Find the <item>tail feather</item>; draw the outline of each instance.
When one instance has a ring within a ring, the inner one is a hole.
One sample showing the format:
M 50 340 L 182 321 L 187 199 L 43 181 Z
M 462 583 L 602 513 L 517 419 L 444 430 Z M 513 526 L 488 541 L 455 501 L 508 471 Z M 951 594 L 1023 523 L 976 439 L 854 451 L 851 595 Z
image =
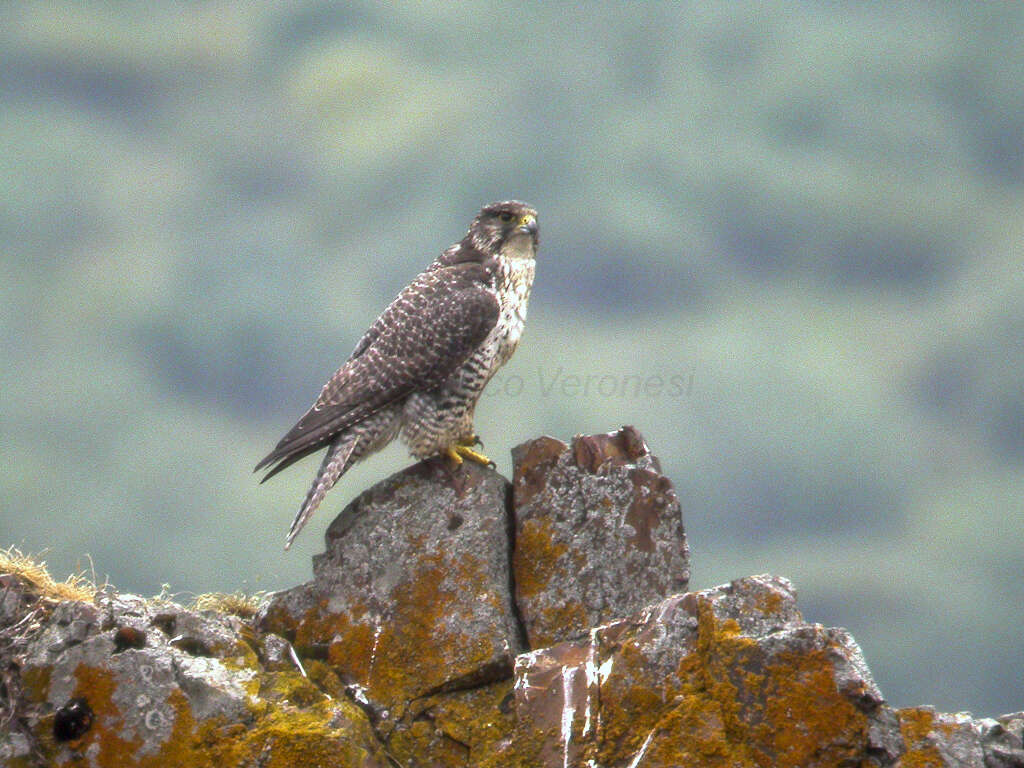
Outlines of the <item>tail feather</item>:
M 293 464 L 309 455 L 322 449 L 325 444 L 317 444 L 294 453 L 275 459 L 272 454 L 266 458 L 256 467 L 254 471 L 258 471 L 270 465 L 275 461 L 278 461 L 259 482 L 264 483 L 272 477 Z
M 300 509 L 293 520 L 286 538 L 285 550 L 289 549 L 294 539 L 298 534 L 319 506 L 328 492 L 354 461 L 353 453 L 359 441 L 358 435 L 349 435 L 344 439 L 332 444 L 326 454 L 315 479 Z

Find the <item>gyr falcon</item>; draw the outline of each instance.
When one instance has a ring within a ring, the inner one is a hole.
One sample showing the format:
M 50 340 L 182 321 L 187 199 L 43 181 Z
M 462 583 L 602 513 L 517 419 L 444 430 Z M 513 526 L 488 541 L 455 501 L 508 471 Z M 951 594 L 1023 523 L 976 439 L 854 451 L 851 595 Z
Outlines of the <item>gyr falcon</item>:
M 307 455 L 327 447 L 321 467 L 287 534 L 286 550 L 339 478 L 358 461 L 375 452 L 399 436 L 418 460 L 441 454 L 458 466 L 464 459 L 489 464 L 489 460 L 473 448 L 478 442 L 473 426 L 474 409 L 483 388 L 516 349 L 523 329 L 534 273 L 539 234 L 536 210 L 519 201 L 505 201 L 484 206 L 462 240 L 448 248 L 397 296 L 361 338 L 348 360 L 327 382 L 313 406 L 255 468 L 271 467 L 263 481 Z

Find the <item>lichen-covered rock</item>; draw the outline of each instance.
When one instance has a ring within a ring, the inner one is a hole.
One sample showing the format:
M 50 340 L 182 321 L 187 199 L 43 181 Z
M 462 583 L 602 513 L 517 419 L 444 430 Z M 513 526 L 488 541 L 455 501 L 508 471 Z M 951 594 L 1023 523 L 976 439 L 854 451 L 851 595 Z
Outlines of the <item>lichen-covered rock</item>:
M 689 578 L 688 552 L 680 506 L 671 483 L 635 428 L 625 427 L 615 433 L 575 437 L 570 445 L 545 436 L 513 449 L 515 538 L 513 565 L 517 604 L 532 648 L 549 645 L 616 618 L 627 616 L 660 598 L 686 590 Z
M 503 762 L 493 762 L 515 738 L 515 718 L 512 701 L 512 678 L 485 686 L 439 694 L 412 702 L 401 721 L 395 724 L 387 739 L 388 752 L 405 768 L 462 768 L 466 767 L 485 768 L 503 766 Z
M 850 634 L 803 621 L 787 579 L 758 575 L 700 592 L 667 594 L 686 582 L 686 548 L 678 502 L 637 432 L 627 427 L 618 433 L 577 438 L 569 445 L 545 437 L 517 449 L 515 493 L 495 472 L 471 464 L 453 472 L 437 461 L 417 465 L 364 492 L 328 529 L 328 551 L 315 559 L 313 582 L 272 596 L 253 620 L 108 591 L 86 601 L 40 596 L 22 577 L 0 573 L 0 767 L 5 768 L 133 766 L 439 768 L 647 768 L 676 767 L 1024 768 L 1024 712 L 986 720 L 921 707 L 895 710 L 884 702 Z M 527 633 L 516 619 L 513 589 L 529 625 Z M 515 549 L 514 579 L 508 563 Z
M 27 584 L 6 585 L 6 594 L 18 594 L 22 615 L 9 617 L 1 633 L 0 656 L 4 673 L 0 706 L 10 717 L 0 719 L 8 732 L 0 734 L 0 764 L 7 766 L 87 766 L 91 768 L 144 766 L 311 765 L 370 768 L 385 765 L 381 748 L 363 711 L 346 700 L 331 700 L 294 670 L 286 674 L 268 675 L 247 638 L 255 638 L 238 617 L 210 612 L 197 613 L 170 602 L 147 600 L 130 595 L 100 594 L 95 603 L 68 601 L 54 604 L 34 596 Z M 291 694 L 294 689 L 305 687 L 305 699 Z
M 931 707 L 915 707 L 897 710 L 898 732 L 902 738 L 902 749 L 894 766 L 898 768 L 1020 768 L 1024 765 L 1024 746 L 1022 742 L 1022 728 L 1024 724 L 1024 713 L 1003 716 L 997 720 L 992 718 L 974 719 L 967 713 L 938 713 Z
M 783 578 L 761 576 L 738 580 L 727 586 L 668 598 L 635 616 L 593 629 L 589 637 L 525 654 L 517 659 L 515 683 L 516 737 L 500 747 L 505 765 L 556 766 L 723 766 L 805 767 L 860 766 L 1022 766 L 1018 722 L 1010 716 L 1005 724 L 957 716 L 896 712 L 885 706 L 854 640 L 844 631 L 805 623 L 796 609 L 792 586 Z
M 357 687 L 382 720 L 397 720 L 408 701 L 444 690 L 481 684 L 510 676 L 514 658 L 523 648 L 510 597 L 508 483 L 491 469 L 468 463 L 453 471 L 440 462 L 429 460 L 386 479 L 353 501 L 327 529 L 327 552 L 314 558 L 314 581 L 272 596 L 261 617 L 260 627 L 291 639 L 302 654 L 324 659 L 346 683 Z

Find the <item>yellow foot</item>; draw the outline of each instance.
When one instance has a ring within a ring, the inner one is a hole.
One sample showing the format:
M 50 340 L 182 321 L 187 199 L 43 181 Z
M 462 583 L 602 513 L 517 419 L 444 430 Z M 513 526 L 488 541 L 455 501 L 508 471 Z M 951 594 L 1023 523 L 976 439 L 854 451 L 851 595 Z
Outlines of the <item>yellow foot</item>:
M 445 454 L 452 462 L 455 467 L 460 466 L 463 462 L 465 458 L 481 464 L 493 467 L 494 463 L 484 455 L 476 451 L 471 446 L 477 444 L 475 439 L 468 444 L 458 443 L 447 448 Z

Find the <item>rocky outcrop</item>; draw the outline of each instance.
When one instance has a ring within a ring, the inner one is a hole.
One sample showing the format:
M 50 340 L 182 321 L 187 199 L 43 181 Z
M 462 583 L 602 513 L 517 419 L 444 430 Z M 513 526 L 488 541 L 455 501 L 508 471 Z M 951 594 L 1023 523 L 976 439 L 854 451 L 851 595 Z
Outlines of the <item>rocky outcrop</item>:
M 931 766 L 1024 767 L 1024 713 L 990 720 L 887 706 L 850 634 L 803 621 L 791 583 L 778 576 L 750 576 L 713 589 L 686 593 L 689 568 L 679 502 L 635 429 L 616 433 L 577 438 L 568 444 L 545 437 L 515 449 L 513 483 L 478 465 L 453 472 L 438 462 L 421 463 L 384 481 L 357 498 L 328 528 L 326 552 L 315 559 L 313 581 L 268 597 L 256 616 L 242 617 L 105 591 L 91 601 L 50 599 L 18 576 L 0 576 L 0 766 L 550 766 L 590 768 L 652 768 L 664 766 Z
M 258 628 L 288 638 L 301 654 L 324 660 L 365 700 L 380 728 L 387 732 L 412 702 L 442 692 L 476 687 L 511 678 L 517 654 L 576 635 L 604 621 L 629 614 L 662 597 L 685 588 L 689 574 L 681 510 L 671 486 L 637 432 L 627 427 L 614 434 L 575 438 L 571 446 L 545 437 L 514 450 L 514 483 L 479 465 L 464 464 L 455 474 L 441 462 L 422 462 L 380 483 L 350 504 L 327 530 L 327 551 L 314 559 L 314 580 L 273 596 L 262 613 Z
M 469 687 L 511 676 L 515 656 L 524 650 L 510 588 L 507 482 L 493 471 L 468 463 L 460 473 L 457 491 L 441 463 L 427 462 L 398 473 L 357 498 L 327 529 L 327 552 L 314 558 L 314 580 L 273 596 L 261 615 L 260 630 L 279 634 L 293 643 L 300 654 L 325 661 L 370 704 L 376 718 L 400 717 L 407 702 L 447 689 Z
M 513 489 L 515 595 L 530 647 L 544 647 L 588 628 L 627 615 L 664 596 L 685 591 L 689 580 L 688 554 L 681 510 L 672 485 L 636 430 L 628 426 L 615 433 L 574 438 L 570 446 L 547 436 L 513 449 L 514 476 Z
M 93 602 L 51 602 L 16 577 L 7 574 L 0 585 L 4 607 L 0 629 L 0 759 L 2 766 L 289 766 L 302 765 L 387 766 L 386 756 L 363 710 L 343 695 L 333 672 L 317 662 L 307 664 L 307 678 L 288 657 L 287 644 L 272 635 L 258 637 L 242 618 L 213 612 L 193 612 L 171 602 L 100 592 Z
M 1020 760 L 1020 718 L 981 722 L 964 717 L 956 739 L 934 718 L 924 718 L 931 743 L 906 738 L 905 728 L 922 715 L 916 710 L 896 710 L 886 707 L 856 643 L 847 632 L 802 621 L 790 582 L 780 577 L 754 576 L 721 587 L 669 597 L 635 616 L 593 629 L 587 638 L 524 654 L 517 661 L 514 685 L 519 749 L 532 742 L 537 750 L 525 764 L 593 766 L 849 766 L 992 765 L 999 750 Z M 946 751 L 942 762 L 932 762 L 939 741 Z

